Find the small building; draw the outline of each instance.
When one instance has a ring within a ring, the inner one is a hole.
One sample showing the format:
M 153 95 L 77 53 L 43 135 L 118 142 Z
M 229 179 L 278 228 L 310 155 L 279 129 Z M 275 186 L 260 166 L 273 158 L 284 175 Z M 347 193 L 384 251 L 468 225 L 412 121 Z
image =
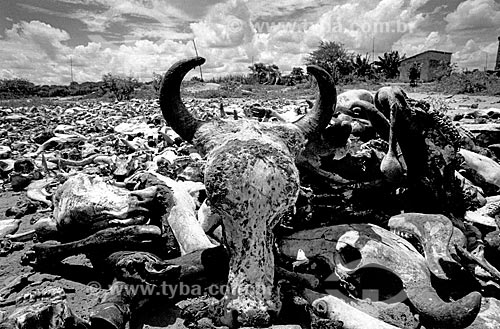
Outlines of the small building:
M 405 59 L 401 61 L 399 69 L 400 73 L 400 81 L 409 82 L 409 70 L 415 62 L 421 65 L 420 80 L 423 82 L 427 82 L 435 80 L 447 72 L 447 67 L 450 66 L 452 53 L 448 52 L 433 50 L 428 50 Z

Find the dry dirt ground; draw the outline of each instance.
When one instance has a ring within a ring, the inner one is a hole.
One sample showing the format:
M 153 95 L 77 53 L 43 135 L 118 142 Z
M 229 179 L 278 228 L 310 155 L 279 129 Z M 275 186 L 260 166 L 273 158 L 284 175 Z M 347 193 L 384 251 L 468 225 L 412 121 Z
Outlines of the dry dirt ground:
M 0 257 L 0 291 L 5 286 L 10 285 L 17 280 L 21 281 L 11 295 L 1 296 L 8 301 L 17 298 L 30 292 L 48 285 L 60 286 L 65 290 L 69 304 L 73 311 L 84 318 L 88 318 L 90 312 L 93 306 L 97 304 L 100 297 L 104 294 L 105 290 L 89 286 L 88 283 L 99 280 L 99 275 L 92 270 L 90 263 L 84 256 L 73 257 L 65 261 L 66 266 L 54 273 L 42 273 L 34 271 L 31 267 L 21 265 L 21 256 L 32 246 L 34 242 L 26 242 L 23 249 L 14 252 L 5 257 Z M 471 111 L 470 105 L 477 104 L 478 108 L 483 109 L 496 108 L 500 109 L 500 97 L 458 95 L 452 96 L 409 93 L 410 97 L 418 99 L 427 99 L 431 98 L 442 99 L 458 112 L 464 112 Z M 0 220 L 5 219 L 6 210 L 26 199 L 26 191 L 16 192 L 0 186 Z M 143 315 L 150 324 L 144 328 L 164 328 L 171 320 L 162 313 L 162 305 L 153 305 Z M 19 232 L 28 230 L 32 221 L 50 214 L 49 211 L 23 216 Z M 0 300 L 0 320 L 2 313 L 9 314 L 17 305 L 4 305 Z M 182 327 L 179 322 L 172 327 Z

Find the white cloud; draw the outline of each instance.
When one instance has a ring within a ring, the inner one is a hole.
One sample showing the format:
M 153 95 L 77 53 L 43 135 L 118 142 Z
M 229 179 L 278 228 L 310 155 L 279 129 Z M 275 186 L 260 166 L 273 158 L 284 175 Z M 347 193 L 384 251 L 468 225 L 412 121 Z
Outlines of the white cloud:
M 459 51 L 453 54 L 452 60 L 457 63 L 462 67 L 472 69 L 477 68 L 481 69 L 485 67 L 487 59 L 488 57 L 488 69 L 493 69 L 495 65 L 495 62 L 498 45 L 498 42 L 491 43 L 482 45 L 471 39 L 467 41 L 466 45 Z
M 236 47 L 252 41 L 254 33 L 254 29 L 250 20 L 250 12 L 244 1 L 240 0 L 232 0 L 227 3 L 218 4 L 213 7 L 208 14 L 202 21 L 194 23 L 190 25 L 196 40 L 206 47 Z
M 392 45 L 404 35 L 416 31 L 425 20 L 424 16 L 416 12 L 416 9 L 423 5 L 425 1 L 413 1 L 412 4 L 402 0 L 383 0 L 378 3 L 369 5 L 363 1 L 351 2 L 341 5 L 334 6 L 331 10 L 325 13 L 319 18 L 318 23 L 313 25 L 306 31 L 306 39 L 319 39 L 337 41 L 344 43 L 346 47 L 358 51 L 364 51 L 371 49 L 373 37 L 375 39 L 377 52 L 391 51 Z
M 453 12 L 448 14 L 445 18 L 447 22 L 446 31 L 457 31 L 469 29 L 498 28 L 500 25 L 500 4 L 494 0 L 466 0 L 458 5 L 457 9 Z
M 4 50 L 9 51 L 9 46 L 18 43 L 26 42 L 26 45 L 36 52 L 40 49 L 51 59 L 55 59 L 61 49 L 64 48 L 62 42 L 69 40 L 70 36 L 67 32 L 53 27 L 45 23 L 38 21 L 32 21 L 29 23 L 23 21 L 14 25 L 11 29 L 6 31 L 6 39 L 10 41 Z
M 130 75 L 143 78 L 150 79 L 153 71 L 160 72 L 164 71 L 177 60 L 195 55 L 191 45 L 185 42 L 176 42 L 167 40 L 157 43 L 146 40 L 137 41 L 130 45 L 123 45 L 119 47 L 104 46 L 98 42 L 91 42 L 86 45 L 80 45 L 74 48 L 68 46 L 62 43 L 70 38 L 67 32 L 38 21 L 25 22 L 23 21 L 6 31 L 6 38 L 0 41 L 0 47 L 2 51 L 1 58 L 4 68 L 1 73 L 1 78 L 23 77 L 40 84 L 68 83 L 70 79 L 70 56 L 73 60 L 75 80 L 82 82 L 99 80 L 103 74 L 108 73 Z
M 409 34 L 405 35 L 399 40 L 394 44 L 393 48 L 398 49 L 401 54 L 406 54 L 408 57 L 427 50 L 433 50 L 448 51 L 452 52 L 456 47 L 449 35 L 443 35 L 437 31 L 434 31 L 427 34 L 422 32 L 413 34 Z
M 152 72 L 163 72 L 177 60 L 195 55 L 191 39 L 196 40 L 200 55 L 208 59 L 203 67 L 204 77 L 234 73 L 247 73 L 252 61 L 277 64 L 284 72 L 303 64 L 305 56 L 317 47 L 321 40 L 343 42 L 348 49 L 364 54 L 371 51 L 374 36 L 377 54 L 394 49 L 409 56 L 430 49 L 434 49 L 454 52 L 453 60 L 462 66 L 481 67 L 487 52 L 494 62 L 497 45 L 496 37 L 500 32 L 499 4 L 492 0 L 465 0 L 451 14 L 446 6 L 429 6 L 430 0 L 338 0 L 333 3 L 328 0 L 282 0 L 278 1 L 258 0 L 204 0 L 56 0 L 75 4 L 75 10 L 66 14 L 85 23 L 86 31 L 77 31 L 74 26 L 62 29 L 56 19 L 50 24 L 38 21 L 27 22 L 14 16 L 13 27 L 6 31 L 0 41 L 1 78 L 24 77 L 38 83 L 69 83 L 69 57 L 73 57 L 74 71 L 76 81 L 99 80 L 104 73 L 124 74 L 149 79 Z M 86 40 L 91 42 L 69 47 L 76 40 Z M 75 39 L 67 31 L 80 34 Z

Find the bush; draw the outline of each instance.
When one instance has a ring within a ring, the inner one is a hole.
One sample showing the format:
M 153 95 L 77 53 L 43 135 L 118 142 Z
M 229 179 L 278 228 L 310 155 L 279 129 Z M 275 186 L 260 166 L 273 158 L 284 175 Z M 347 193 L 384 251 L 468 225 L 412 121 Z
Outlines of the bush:
M 4 79 L 0 80 L 0 92 L 1 98 L 17 98 L 28 97 L 32 95 L 34 91 L 35 85 L 27 80 L 19 78 L 13 79 Z
M 131 77 L 126 77 L 113 74 L 110 73 L 103 75 L 102 80 L 104 84 L 102 88 L 107 92 L 111 93 L 118 101 L 125 100 L 129 100 L 131 95 L 134 90 L 139 84 L 135 78 Z
M 410 83 L 411 86 L 417 86 L 418 80 L 420 80 L 421 70 L 421 63 L 414 62 L 409 68 L 408 70 Z
M 474 94 L 478 93 L 492 95 L 496 95 L 500 96 L 500 79 L 498 76 L 481 71 L 475 71 L 473 72 L 453 72 L 447 77 L 443 77 L 437 87 L 437 91 L 449 93 L 460 94 L 458 93 Z

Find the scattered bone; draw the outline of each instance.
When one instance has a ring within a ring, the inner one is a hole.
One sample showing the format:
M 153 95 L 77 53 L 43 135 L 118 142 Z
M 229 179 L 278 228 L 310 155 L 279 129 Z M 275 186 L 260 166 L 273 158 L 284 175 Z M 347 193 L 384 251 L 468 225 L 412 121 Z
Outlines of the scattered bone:
M 485 180 L 486 182 L 500 187 L 500 165 L 493 160 L 485 156 L 463 149 L 461 149 L 459 153 L 462 155 L 465 160 L 465 165 L 469 168 L 473 170 Z
M 54 137 L 51 138 L 38 147 L 37 151 L 32 154 L 27 155 L 35 158 L 43 152 L 50 148 L 57 146 L 68 144 L 72 144 L 82 142 L 86 140 L 87 139 L 83 136 L 78 134 L 69 135 L 65 134 L 59 134 Z
M 425 260 L 411 244 L 402 238 L 377 226 L 369 224 L 355 224 L 351 225 L 341 225 L 299 232 L 283 238 L 278 242 L 280 251 L 285 255 L 291 258 L 295 257 L 299 249 L 303 250 L 306 256 L 310 259 L 320 256 L 325 259 L 341 280 L 347 283 L 355 281 L 360 269 L 367 268 L 380 267 L 388 270 L 400 278 L 406 295 L 419 314 L 422 321 L 433 327 L 441 327 L 450 325 L 456 328 L 464 328 L 471 324 L 477 315 L 481 304 L 481 296 L 478 292 L 474 292 L 454 302 L 446 303 L 439 297 L 431 284 L 431 276 Z M 407 298 L 402 295 L 398 298 Z M 398 295 L 391 297 L 397 299 Z
M 34 245 L 31 250 L 26 253 L 24 261 L 33 265 L 44 266 L 54 265 L 53 264 L 70 256 L 80 254 L 95 255 L 102 254 L 104 250 L 108 254 L 117 251 L 137 248 L 141 245 L 146 245 L 146 241 L 158 240 L 161 235 L 161 231 L 157 226 L 149 225 L 138 225 L 122 228 L 110 228 L 102 230 L 83 239 L 71 242 L 59 244 L 50 241 L 43 243 Z
M 156 196 L 156 187 L 150 187 L 143 190 L 131 191 L 108 184 L 100 177 L 94 177 L 84 174 L 77 174 L 69 178 L 65 183 L 58 187 L 54 195 L 54 216 L 59 230 L 68 234 L 74 234 L 83 235 L 87 232 L 91 231 L 93 227 L 97 226 L 102 228 L 120 224 L 126 224 L 126 219 L 149 213 L 147 206 Z
M 500 215 L 500 198 L 496 197 L 487 197 L 486 200 L 486 205 L 474 211 L 466 211 L 465 219 L 473 223 L 479 224 L 485 226 L 490 227 L 494 229 L 498 229 L 498 222 L 496 218 L 497 215 Z
M 10 147 L 6 146 L 0 145 L 0 159 L 8 159 L 11 155 L 12 151 Z
M 444 265 L 448 271 L 455 274 L 460 271 L 461 265 L 456 262 L 457 255 L 455 250 L 456 246 L 464 247 L 466 244 L 466 239 L 461 231 L 453 227 L 452 223 L 449 219 L 442 215 L 421 214 L 413 213 L 405 213 L 391 217 L 388 224 L 390 228 L 407 239 L 414 237 L 423 248 L 429 269 L 437 277 L 443 280 L 450 280 L 449 274 L 443 269 Z
M 32 181 L 26 188 L 28 198 L 34 201 L 38 201 L 48 206 L 49 208 L 52 207 L 52 201 L 50 201 L 52 195 L 45 189 L 58 181 L 54 178 L 46 178 L 40 180 Z
M 0 220 L 0 239 L 4 238 L 10 234 L 12 234 L 16 232 L 17 231 L 22 220 L 20 219 L 2 219 L 4 220 Z
M 398 328 L 375 318 L 353 307 L 336 297 L 332 296 L 326 296 L 314 301 L 312 305 L 317 314 L 327 317 L 332 320 L 342 321 L 344 329 L 364 329 L 368 328 L 373 329 L 398 329 Z
M 168 211 L 168 217 L 162 219 L 172 230 L 181 250 L 181 254 L 185 255 L 194 251 L 198 250 L 211 248 L 215 246 L 208 238 L 197 219 L 194 201 L 189 192 L 194 189 L 204 188 L 203 184 L 195 183 L 187 183 L 177 182 L 169 178 L 154 172 L 149 172 L 135 175 L 132 179 L 139 180 L 144 180 L 160 189 L 163 184 L 167 189 L 167 193 L 171 193 L 172 200 L 170 201 L 171 207 Z

